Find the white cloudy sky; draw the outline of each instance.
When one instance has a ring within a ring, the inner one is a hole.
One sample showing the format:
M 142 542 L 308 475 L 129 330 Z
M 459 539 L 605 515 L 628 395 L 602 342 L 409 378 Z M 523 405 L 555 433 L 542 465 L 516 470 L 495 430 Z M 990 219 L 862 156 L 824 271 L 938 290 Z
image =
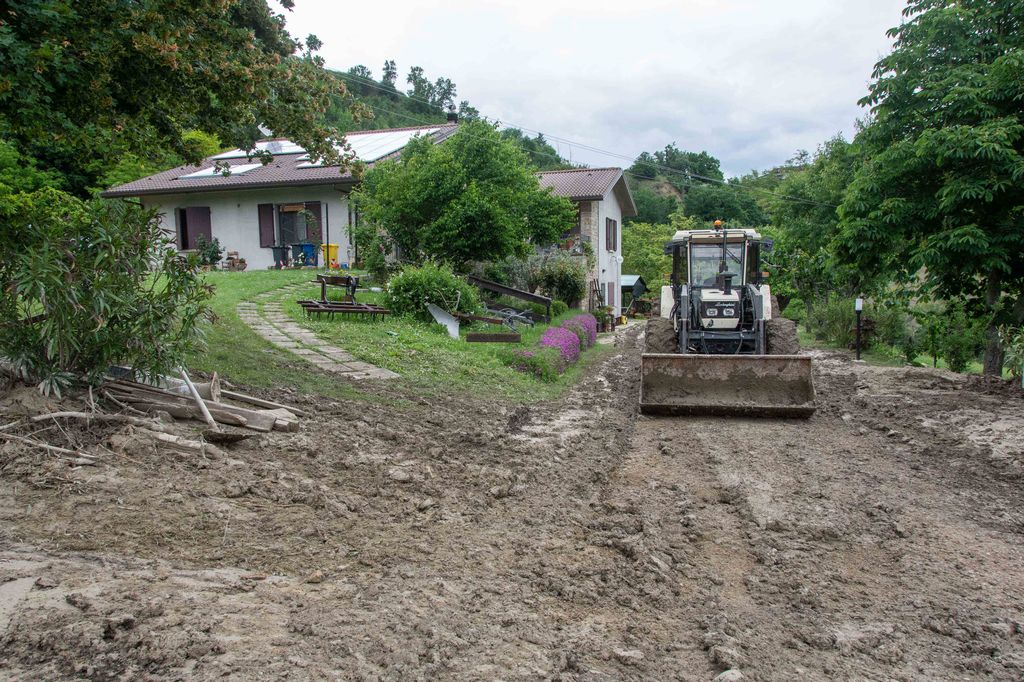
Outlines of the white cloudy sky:
M 356 64 L 367 65 L 378 79 L 385 59 L 397 60 L 401 87 L 410 66 L 421 65 L 432 80 L 443 75 L 457 83 L 459 99 L 467 99 L 487 117 L 582 144 L 631 156 L 675 141 L 683 150 L 706 150 L 721 159 L 727 175 L 771 167 L 841 131 L 851 136 L 855 119 L 864 113 L 855 103 L 865 92 L 873 64 L 890 49 L 885 30 L 899 23 L 903 0 L 469 0 L 427 0 L 388 2 L 339 2 L 335 0 L 297 0 L 294 11 L 286 13 L 289 31 L 300 39 L 313 32 L 325 43 L 321 52 L 330 68 L 344 69 Z M 561 155 L 592 165 L 625 165 L 629 162 L 559 142 Z

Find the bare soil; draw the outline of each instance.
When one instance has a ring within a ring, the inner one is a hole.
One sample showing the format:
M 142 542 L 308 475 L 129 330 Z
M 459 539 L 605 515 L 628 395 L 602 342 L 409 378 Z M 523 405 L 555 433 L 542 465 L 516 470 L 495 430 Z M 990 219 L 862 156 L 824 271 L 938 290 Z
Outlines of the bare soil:
M 819 354 L 815 363 L 819 410 L 809 421 L 638 416 L 638 331 L 618 336 L 615 352 L 560 401 L 526 406 L 460 397 L 406 398 L 393 386 L 381 386 L 376 401 L 345 403 L 280 392 L 273 397 L 320 411 L 295 434 L 274 433 L 231 446 L 226 458 L 202 459 L 158 452 L 121 425 L 37 425 L 37 438 L 103 455 L 101 465 L 80 467 L 12 442 L 0 445 L 0 677 L 7 679 L 411 679 L 708 680 L 731 668 L 747 679 L 1012 680 L 1024 678 L 1024 403 L 1017 388 L 932 370 L 868 367 L 838 354 Z M 0 399 L 4 422 L 53 407 L 24 389 Z

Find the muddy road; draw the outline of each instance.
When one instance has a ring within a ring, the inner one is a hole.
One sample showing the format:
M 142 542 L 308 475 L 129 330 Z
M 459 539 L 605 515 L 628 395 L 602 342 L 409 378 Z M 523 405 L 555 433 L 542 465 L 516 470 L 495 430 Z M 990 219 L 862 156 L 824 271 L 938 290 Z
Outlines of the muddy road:
M 234 446 L 228 457 L 209 460 L 158 454 L 114 427 L 64 435 L 81 446 L 101 445 L 111 452 L 104 466 L 69 470 L 41 453 L 0 445 L 0 677 L 8 679 L 710 680 L 730 669 L 724 679 L 1014 680 L 1024 678 L 1024 400 L 1015 388 L 923 369 L 872 368 L 824 353 L 815 362 L 820 411 L 808 421 L 646 417 L 636 414 L 639 350 L 636 331 L 618 337 L 616 351 L 562 400 L 527 407 L 447 396 L 409 399 L 384 386 L 374 403 L 330 403 L 297 434 L 272 434 Z M 5 415 L 44 410 L 32 393 L 15 391 L 0 400 Z M 312 407 L 312 399 L 295 395 L 289 400 Z

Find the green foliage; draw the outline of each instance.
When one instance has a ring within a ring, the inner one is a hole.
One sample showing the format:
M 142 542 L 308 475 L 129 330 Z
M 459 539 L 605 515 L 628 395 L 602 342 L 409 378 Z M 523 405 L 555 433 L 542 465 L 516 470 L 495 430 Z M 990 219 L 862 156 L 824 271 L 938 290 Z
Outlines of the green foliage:
M 551 307 L 551 314 L 553 318 L 557 318 L 565 314 L 569 310 L 569 306 L 564 302 L 560 300 L 553 300 Z
M 0 138 L 0 192 L 29 192 L 46 187 L 59 188 L 61 183 L 61 179 L 58 173 L 38 169 L 34 160 L 23 156 L 12 144 Z
M 966 370 L 969 363 L 979 355 L 985 345 L 985 321 L 969 314 L 966 305 L 960 300 L 948 305 L 942 320 L 939 335 L 939 354 L 953 372 L 962 372 Z
M 703 151 L 698 153 L 681 150 L 672 142 L 662 150 L 654 152 L 653 156 L 642 153 L 630 171 L 636 175 L 654 178 L 655 174 L 649 172 L 654 170 L 680 191 L 684 192 L 694 185 L 698 185 L 704 182 L 724 179 L 718 159 Z
M 211 240 L 207 240 L 205 236 L 201 234 L 197 236 L 195 241 L 197 254 L 201 265 L 215 266 L 222 260 L 224 251 L 220 244 L 219 239 L 215 238 Z
M 814 308 L 806 317 L 805 324 L 809 332 L 817 339 L 844 348 L 850 348 L 855 341 L 856 329 L 856 317 L 853 300 L 839 297 L 832 297 Z
M 124 364 L 150 373 L 168 373 L 183 362 L 187 354 L 195 351 L 201 340 L 197 323 L 209 315 L 207 301 L 211 292 L 198 276 L 196 262 L 181 259 L 161 229 L 155 214 L 124 202 L 82 201 L 58 190 L 44 189 L 37 192 L 0 196 L 0 217 L 7 227 L 0 236 L 0 314 L 7 323 L 0 326 L 0 354 L 8 358 L 26 380 L 39 381 L 44 391 L 57 393 L 81 377 L 95 384 L 111 364 Z M 23 237 L 30 232 L 33 237 L 28 245 Z
M 536 257 L 535 266 L 538 285 L 545 296 L 564 302 L 570 306 L 574 306 L 582 299 L 586 292 L 586 270 L 582 262 L 564 251 L 559 250 Z
M 1024 377 L 1024 327 L 1014 327 L 1004 326 L 1000 328 L 1000 335 L 1005 351 L 1005 366 L 1013 376 L 1019 378 Z
M 323 119 L 332 95 L 344 95 L 344 84 L 323 69 L 323 60 L 314 54 L 320 42 L 312 35 L 302 44 L 286 33 L 283 20 L 262 0 L 169 0 L 159 3 L 127 3 L 114 0 L 19 2 L 16 11 L 6 12 L 0 32 L 0 131 L 24 156 L 34 158 L 42 169 L 60 172 L 65 189 L 85 197 L 104 172 L 125 154 L 134 153 L 145 161 L 150 150 L 158 147 L 195 163 L 203 151 L 189 140 L 189 131 L 206 130 L 231 145 L 250 148 L 261 135 L 259 124 L 304 146 L 314 158 L 340 159 L 335 145 L 341 138 Z
M 719 219 L 729 222 L 753 226 L 764 224 L 767 219 L 754 197 L 739 184 L 730 183 L 725 185 L 719 184 L 694 184 L 688 191 L 683 201 L 684 214 L 708 222 Z
M 507 365 L 525 374 L 534 376 L 546 382 L 555 382 L 564 371 L 566 363 L 562 358 L 558 349 L 551 347 L 539 347 L 526 350 L 520 349 L 507 351 L 504 358 Z
M 686 229 L 675 225 L 640 223 L 635 222 L 624 226 L 622 232 L 622 272 L 641 276 L 651 291 L 659 291 L 661 286 L 668 283 L 672 267 L 671 257 L 664 255 L 664 246 L 670 240 L 677 229 Z M 679 217 L 679 218 L 695 225 L 695 220 Z
M 512 255 L 525 256 L 536 245 L 551 244 L 573 225 L 577 217 L 572 202 L 541 189 L 525 154 L 487 122 L 464 122 L 457 133 L 438 146 L 428 139 L 414 139 L 404 150 L 400 161 L 381 161 L 368 171 L 354 196 L 367 221 L 379 227 L 398 248 L 402 259 L 416 263 L 432 257 L 461 266 L 469 261 L 496 260 Z
M 455 311 L 473 313 L 478 312 L 480 308 L 476 289 L 463 279 L 455 274 L 449 266 L 430 261 L 418 266 L 406 267 L 392 277 L 388 283 L 386 291 L 386 305 L 394 314 L 405 315 L 429 322 L 434 320 L 426 306 L 429 302 L 449 312 Z
M 513 142 L 523 151 L 527 154 L 533 167 L 537 170 L 556 170 L 573 168 L 574 166 L 561 158 L 555 149 L 545 139 L 542 133 L 538 133 L 536 137 L 531 138 L 518 129 L 514 128 L 506 128 L 501 131 L 502 137 Z
M 637 211 L 637 216 L 624 219 L 624 224 L 639 223 L 665 224 L 669 222 L 669 217 L 680 208 L 680 201 L 670 194 L 663 194 L 656 192 L 644 185 L 640 185 L 632 189 L 633 196 Z
M 985 362 L 986 373 L 998 373 L 1001 365 L 996 325 L 1024 318 L 1024 305 L 1018 305 L 1024 285 L 1024 232 L 1019 228 L 1024 211 L 1024 77 L 1024 30 L 1019 2 L 1012 0 L 911 0 L 904 11 L 905 21 L 888 33 L 895 41 L 894 51 L 877 63 L 868 96 L 861 103 L 872 108 L 873 121 L 856 138 L 866 152 L 842 203 L 838 255 L 867 276 L 883 275 L 904 280 L 921 275 L 925 291 L 944 299 L 962 298 L 983 303 L 971 308 L 992 324 Z
M 481 272 L 483 277 L 514 288 L 531 291 L 535 288 L 536 274 L 530 260 L 513 256 L 507 257 L 484 265 Z
M 881 282 L 856 273 L 835 260 L 833 243 L 838 232 L 839 219 L 836 210 L 855 172 L 859 159 L 858 148 L 837 135 L 820 146 L 813 157 L 801 156 L 792 161 L 797 164 L 780 169 L 781 179 L 776 189 L 777 196 L 771 199 L 772 229 L 765 230 L 765 235 L 774 238 L 775 247 L 767 260 L 778 268 L 773 269 L 771 283 L 775 293 L 790 292 L 802 299 L 808 309 L 833 295 L 848 296 L 856 292 L 858 284 L 865 290 L 875 290 Z

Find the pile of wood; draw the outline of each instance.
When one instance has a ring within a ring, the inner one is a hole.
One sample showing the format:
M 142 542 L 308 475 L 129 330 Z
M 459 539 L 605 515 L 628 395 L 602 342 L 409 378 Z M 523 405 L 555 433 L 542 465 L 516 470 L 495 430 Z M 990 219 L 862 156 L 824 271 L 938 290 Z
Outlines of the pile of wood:
M 194 384 L 186 378 L 182 380 L 161 376 L 153 383 L 144 383 L 124 378 L 110 379 L 101 388 L 102 395 L 117 405 L 128 406 L 137 411 L 147 413 L 165 412 L 176 418 L 205 420 L 212 428 L 217 429 L 219 424 L 265 432 L 273 430 L 292 432 L 299 430 L 299 417 L 307 415 L 302 410 L 244 394 L 221 389 L 218 379 L 215 374 L 211 382 Z

